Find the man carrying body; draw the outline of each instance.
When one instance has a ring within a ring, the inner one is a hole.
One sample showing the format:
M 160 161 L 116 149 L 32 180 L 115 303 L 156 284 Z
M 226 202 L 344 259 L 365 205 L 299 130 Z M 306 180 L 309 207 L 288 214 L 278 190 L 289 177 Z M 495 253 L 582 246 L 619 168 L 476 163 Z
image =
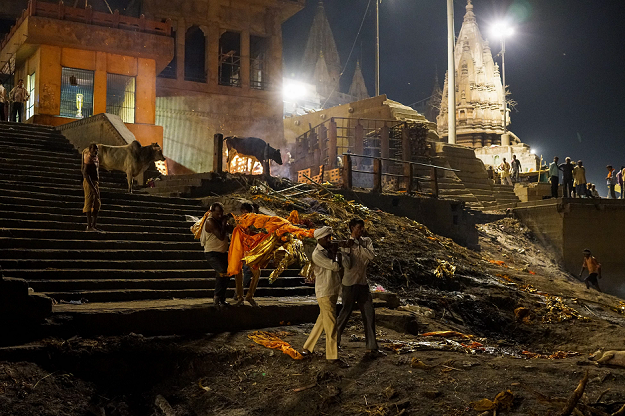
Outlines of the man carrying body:
M 563 173 L 563 198 L 570 198 L 573 191 L 573 170 L 575 166 L 571 162 L 570 156 L 565 158 L 565 163 L 560 165 L 559 168 Z
M 601 274 L 601 265 L 594 256 L 592 256 L 591 252 L 588 248 L 583 251 L 584 258 L 581 270 L 579 276 L 581 279 L 584 269 L 588 270 L 589 275 L 584 279 L 587 289 L 590 289 L 590 282 L 596 287 L 597 291 L 601 292 L 601 288 L 600 290 L 597 279 L 602 277 Z
M 87 218 L 87 226 L 86 231 L 102 231 L 96 228 L 98 214 L 101 204 L 99 185 L 99 167 L 98 148 L 97 144 L 93 143 L 89 145 L 90 146 L 82 151 L 82 159 L 81 170 L 83 177 L 83 187 L 85 199 L 83 210 Z
M 515 182 L 519 182 L 520 178 L 521 165 L 520 161 L 516 158 L 516 155 L 512 155 L 511 167 L 512 171 L 512 181 Z
M 365 334 L 366 347 L 368 355 L 372 355 L 378 352 L 375 329 L 375 314 L 371 295 L 366 275 L 366 266 L 375 256 L 371 239 L 363 236 L 365 223 L 362 219 L 354 218 L 349 223 L 351 235 L 343 250 L 342 262 L 344 269 L 344 273 L 342 281 L 342 308 L 337 321 L 338 325 L 337 343 L 341 346 L 341 336 L 346 326 L 352 311 L 357 303 L 361 313 Z
M 549 179 L 551 183 L 551 194 L 552 198 L 558 198 L 559 176 L 559 170 L 558 163 L 559 159 L 556 155 L 553 160 L 553 161 L 549 166 Z
M 506 158 L 503 158 L 503 160 L 499 167 L 501 183 L 503 185 L 512 185 L 512 182 L 510 178 L 510 165 L 506 160 Z
M 317 245 L 312 254 L 313 269 L 315 277 L 315 292 L 320 310 L 318 318 L 302 350 L 302 355 L 309 355 L 314 349 L 316 343 L 322 332 L 325 331 L 326 343 L 326 359 L 336 363 L 343 367 L 350 366 L 346 363 L 338 359 L 338 352 L 336 318 L 336 304 L 341 286 L 339 273 L 340 265 L 340 260 L 337 247 L 333 246 L 331 242 L 332 236 L 332 228 L 327 225 L 314 231 L 314 236 L 317 241 Z
M 573 170 L 574 183 L 576 194 L 578 198 L 585 198 L 587 195 L 587 186 L 585 173 L 585 169 L 583 166 L 583 161 L 579 160 Z
M 242 273 L 235 276 L 236 289 L 235 300 L 235 306 L 242 305 L 245 299 L 251 306 L 257 306 L 257 304 L 253 298 L 258 282 L 260 275 L 260 270 L 253 272 L 247 264 L 243 264 L 242 269 Z M 259 213 L 258 204 L 243 203 L 240 208 L 241 214 L 243 215 L 252 213 L 257 214 Z M 245 298 L 243 297 L 244 287 L 249 287 Z M 247 230 L 253 233 L 253 231 Z
M 206 220 L 200 237 L 200 241 L 204 249 L 206 259 L 215 272 L 216 279 L 214 295 L 214 305 L 218 308 L 229 305 L 226 301 L 226 293 L 229 277 L 227 274 L 229 241 L 227 236 L 229 216 L 224 216 L 224 209 L 222 203 L 216 202 L 210 205 L 210 212 Z
M 24 122 L 24 103 L 27 102 L 30 96 L 28 92 L 24 86 L 24 82 L 22 78 L 18 82 L 17 86 L 13 88 L 9 94 L 9 99 L 12 103 L 11 116 L 11 121 L 16 122 L 19 114 L 19 122 Z

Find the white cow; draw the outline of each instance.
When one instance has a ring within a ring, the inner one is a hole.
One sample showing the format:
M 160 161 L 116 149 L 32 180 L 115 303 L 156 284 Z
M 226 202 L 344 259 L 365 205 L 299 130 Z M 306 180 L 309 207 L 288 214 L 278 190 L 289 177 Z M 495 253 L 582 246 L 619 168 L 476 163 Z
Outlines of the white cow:
M 110 171 L 121 171 L 126 173 L 128 184 L 128 191 L 132 194 L 132 186 L 133 178 L 143 174 L 149 166 L 151 162 L 165 160 L 162 152 L 162 148 L 155 142 L 148 146 L 143 146 L 136 140 L 129 144 L 124 146 L 110 146 L 98 143 L 100 167 Z

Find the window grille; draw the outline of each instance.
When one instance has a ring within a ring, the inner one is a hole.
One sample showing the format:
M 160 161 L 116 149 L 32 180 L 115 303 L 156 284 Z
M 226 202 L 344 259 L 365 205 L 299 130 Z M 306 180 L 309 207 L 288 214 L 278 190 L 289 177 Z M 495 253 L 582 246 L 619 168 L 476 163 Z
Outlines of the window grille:
M 107 74 L 106 113 L 118 115 L 124 123 L 134 123 L 135 119 L 135 88 L 136 82 L 135 77 L 115 74 Z
M 33 72 L 32 74 L 27 76 L 27 81 L 26 88 L 29 94 L 29 98 L 26 104 L 25 115 L 25 120 L 27 120 L 34 115 L 34 111 L 35 89 L 35 73 Z
M 241 33 L 230 31 L 225 31 L 221 36 L 219 42 L 219 60 L 218 81 L 219 85 L 231 86 L 236 87 L 241 87 L 240 71 L 241 67 Z
M 85 118 L 93 115 L 93 99 L 94 77 L 94 72 L 86 70 L 62 67 L 61 92 L 60 116 L 72 118 Z
M 267 38 L 256 36 L 250 36 L 250 88 L 254 89 L 263 90 L 267 89 L 266 55 L 269 47 L 269 39 Z

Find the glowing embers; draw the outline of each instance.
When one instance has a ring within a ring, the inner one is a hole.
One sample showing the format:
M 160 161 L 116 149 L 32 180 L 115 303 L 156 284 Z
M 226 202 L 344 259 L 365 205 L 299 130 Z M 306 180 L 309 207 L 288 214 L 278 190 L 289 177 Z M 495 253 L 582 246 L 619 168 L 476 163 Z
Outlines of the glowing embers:
M 235 155 L 230 164 L 229 169 L 229 173 L 245 173 L 253 175 L 262 175 L 263 171 L 262 164 L 255 159 L 252 158 L 242 157 L 238 155 Z
M 163 175 L 168 175 L 168 171 L 166 161 L 155 161 L 155 166 L 158 171 Z

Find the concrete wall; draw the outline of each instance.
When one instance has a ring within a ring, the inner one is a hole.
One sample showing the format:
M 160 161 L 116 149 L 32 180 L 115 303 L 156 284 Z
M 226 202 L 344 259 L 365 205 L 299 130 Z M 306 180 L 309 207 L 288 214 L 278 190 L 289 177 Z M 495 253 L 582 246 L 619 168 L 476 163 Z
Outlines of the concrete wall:
M 583 257 L 582 250 L 589 248 L 602 265 L 603 279 L 599 281 L 602 288 L 606 292 L 625 298 L 625 257 L 620 254 L 620 242 L 625 234 L 625 201 L 600 199 L 559 199 L 557 203 L 549 201 L 530 203 L 515 209 L 515 214 L 542 240 L 546 242 L 556 251 L 566 270 L 575 275 L 580 271 Z
M 361 201 L 363 205 L 373 209 L 377 208 L 395 215 L 410 218 L 428 227 L 432 232 L 452 239 L 458 244 L 472 248 L 476 248 L 478 244 L 478 237 L 474 218 L 464 207 L 464 203 L 447 199 L 421 198 L 404 195 L 389 195 L 343 190 L 339 192 L 349 200 Z
M 81 151 L 92 143 L 99 143 L 116 146 L 128 144 L 135 140 L 135 136 L 124 124 L 118 116 L 109 114 L 99 114 L 94 116 L 62 125 L 57 128 L 74 146 L 78 151 Z

